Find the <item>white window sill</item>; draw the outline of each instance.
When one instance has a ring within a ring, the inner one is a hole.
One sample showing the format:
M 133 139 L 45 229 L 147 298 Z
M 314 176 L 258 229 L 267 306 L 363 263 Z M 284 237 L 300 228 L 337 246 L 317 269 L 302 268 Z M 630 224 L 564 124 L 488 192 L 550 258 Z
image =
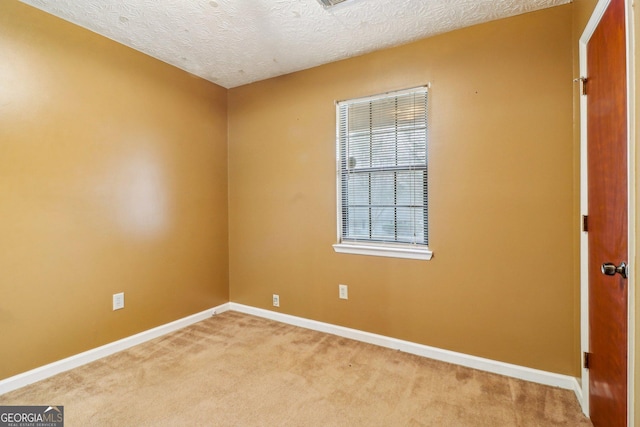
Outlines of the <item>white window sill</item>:
M 430 260 L 434 253 L 429 249 L 424 247 L 408 246 L 393 246 L 381 244 L 353 243 L 340 243 L 332 245 L 336 253 L 341 253 L 386 257 L 424 260 Z

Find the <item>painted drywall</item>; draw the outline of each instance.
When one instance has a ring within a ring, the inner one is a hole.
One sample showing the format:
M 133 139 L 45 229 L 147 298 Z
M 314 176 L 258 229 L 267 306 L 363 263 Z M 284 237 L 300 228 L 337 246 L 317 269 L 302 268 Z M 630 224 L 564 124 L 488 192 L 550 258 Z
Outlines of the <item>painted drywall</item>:
M 0 379 L 58 360 L 228 301 L 226 90 L 99 36 L 12 0 L 0 1 L 0 197 L 0 336 Z M 112 294 L 125 291 L 125 309 L 112 312 Z
M 567 5 L 460 30 L 399 47 L 232 89 L 228 93 L 229 165 L 230 301 L 271 309 L 271 294 L 279 294 L 281 312 L 519 365 L 578 376 L 578 264 L 576 219 L 575 149 L 572 133 L 572 7 Z M 430 262 L 334 253 L 332 246 L 336 241 L 335 101 L 421 85 L 431 82 L 430 100 L 429 195 L 430 244 L 435 256 Z M 338 300 L 338 284 L 349 285 L 349 300 Z

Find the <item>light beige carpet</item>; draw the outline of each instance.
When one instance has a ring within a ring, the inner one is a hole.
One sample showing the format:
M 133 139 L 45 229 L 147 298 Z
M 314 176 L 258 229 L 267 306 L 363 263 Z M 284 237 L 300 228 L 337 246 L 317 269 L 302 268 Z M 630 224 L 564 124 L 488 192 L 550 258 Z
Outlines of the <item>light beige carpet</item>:
M 171 334 L 7 394 L 0 396 L 0 405 L 64 405 L 65 426 L 445 426 L 592 426 L 581 412 L 575 397 L 571 391 L 548 387 L 435 361 L 400 352 L 234 312 L 226 312 Z

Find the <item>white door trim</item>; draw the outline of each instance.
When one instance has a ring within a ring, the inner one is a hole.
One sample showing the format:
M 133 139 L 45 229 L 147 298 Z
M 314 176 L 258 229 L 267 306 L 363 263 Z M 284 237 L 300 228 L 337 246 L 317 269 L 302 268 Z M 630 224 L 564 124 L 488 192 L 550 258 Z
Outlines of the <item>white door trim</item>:
M 625 0 L 627 59 L 627 85 L 628 139 L 627 143 L 628 157 L 628 235 L 628 255 L 631 266 L 629 273 L 628 294 L 628 426 L 635 426 L 635 398 L 636 392 L 635 388 L 636 324 L 636 307 L 635 303 L 637 278 L 635 264 L 638 243 L 636 221 L 638 194 L 638 188 L 636 184 L 637 172 L 637 156 L 636 131 L 637 127 L 636 116 L 636 85 L 635 72 L 636 68 L 635 57 L 635 32 L 639 29 L 635 28 L 633 0 Z
M 635 258 L 636 234 L 635 220 L 636 204 L 635 169 L 636 171 L 635 128 L 634 100 L 635 96 L 633 26 L 633 10 L 631 0 L 625 0 L 627 61 L 627 153 L 628 163 L 627 167 L 628 189 L 628 264 L 630 264 L 628 286 L 628 421 L 629 426 L 634 426 L 634 382 L 635 312 L 634 308 L 636 275 L 634 265 Z M 582 231 L 580 240 L 581 302 L 581 354 L 589 350 L 589 309 L 588 242 L 587 233 Z M 581 215 L 588 215 L 587 153 L 587 106 L 586 97 L 580 95 L 580 162 L 581 166 L 580 181 Z M 587 44 L 609 5 L 611 0 L 599 0 L 587 25 L 579 41 L 579 52 L 580 74 L 583 77 L 587 75 Z M 585 414 L 589 415 L 589 372 L 582 366 L 582 407 Z

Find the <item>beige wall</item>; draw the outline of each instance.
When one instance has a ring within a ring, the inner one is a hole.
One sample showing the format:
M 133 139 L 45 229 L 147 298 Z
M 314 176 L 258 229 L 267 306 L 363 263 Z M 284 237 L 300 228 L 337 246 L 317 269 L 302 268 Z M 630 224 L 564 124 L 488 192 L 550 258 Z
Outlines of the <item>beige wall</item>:
M 575 143 L 572 138 L 572 5 L 567 5 L 444 34 L 404 46 L 229 90 L 229 177 L 230 301 L 271 309 L 271 294 L 280 294 L 282 312 L 469 354 L 564 374 L 579 376 L 578 245 Z M 336 241 L 335 101 L 420 85 L 430 82 L 430 237 L 435 256 L 432 261 L 415 261 L 333 253 L 332 245 Z M 349 301 L 338 300 L 338 283 L 349 284 Z
M 0 1 L 0 294 L 0 375 L 1 379 L 168 322 L 228 301 L 226 90 L 13 0 Z M 125 291 L 126 308 L 116 312 L 111 311 L 111 294 Z
M 84 30 L 13 1 L 0 3 L 0 56 L 11 60 L 0 62 L 0 150 L 1 278 L 0 327 L 9 345 L 0 347 L 0 379 L 228 301 L 271 309 L 271 293 L 281 294 L 281 312 L 356 328 L 447 349 L 565 374 L 578 375 L 579 322 L 578 289 L 576 146 L 572 139 L 572 34 L 573 6 L 569 5 L 465 29 L 404 46 L 229 90 L 229 226 L 227 230 L 227 91 Z M 434 259 L 429 262 L 335 254 L 336 217 L 334 101 L 419 85 L 431 82 L 430 185 L 430 233 Z M 125 291 L 126 309 L 111 312 L 111 294 Z M 349 284 L 350 300 L 337 299 L 337 283 Z

